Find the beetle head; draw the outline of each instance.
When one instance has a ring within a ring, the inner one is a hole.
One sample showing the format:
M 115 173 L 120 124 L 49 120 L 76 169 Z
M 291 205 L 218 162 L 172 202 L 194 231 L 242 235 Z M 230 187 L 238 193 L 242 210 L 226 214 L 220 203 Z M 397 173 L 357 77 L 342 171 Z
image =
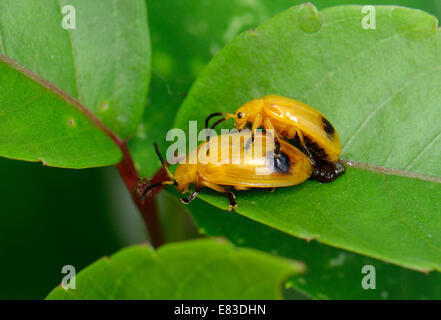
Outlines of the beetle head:
M 235 125 L 238 130 L 243 130 L 248 121 L 247 118 L 248 114 L 245 106 L 242 106 L 236 111 L 234 119 L 235 121 Z
M 243 130 L 247 123 L 252 123 L 258 113 L 262 112 L 263 106 L 264 106 L 263 101 L 263 99 L 259 98 L 261 99 L 255 99 L 248 102 L 238 108 L 234 115 L 235 117 L 235 125 L 238 130 Z
M 189 185 L 196 182 L 197 176 L 197 166 L 193 164 L 180 164 L 176 169 L 174 175 L 176 183 L 176 188 L 178 192 L 184 193 L 188 191 L 188 189 Z

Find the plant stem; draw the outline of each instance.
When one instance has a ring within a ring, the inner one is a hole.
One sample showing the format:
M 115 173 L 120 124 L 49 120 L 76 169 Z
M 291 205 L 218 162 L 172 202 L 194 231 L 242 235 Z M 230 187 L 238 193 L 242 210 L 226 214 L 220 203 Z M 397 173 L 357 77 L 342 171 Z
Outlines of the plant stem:
M 164 243 L 161 225 L 154 197 L 160 190 L 162 188 L 155 188 L 152 193 L 152 195 L 146 198 L 144 202 L 141 201 L 141 197 L 134 191 L 137 184 L 139 176 L 135 167 L 126 143 L 119 141 L 118 145 L 123 153 L 122 161 L 117 166 L 119 172 L 127 187 L 134 201 L 141 213 L 147 228 L 152 246 L 155 248 Z M 166 180 L 167 176 L 165 171 L 161 168 L 151 179 L 153 183 L 154 183 Z

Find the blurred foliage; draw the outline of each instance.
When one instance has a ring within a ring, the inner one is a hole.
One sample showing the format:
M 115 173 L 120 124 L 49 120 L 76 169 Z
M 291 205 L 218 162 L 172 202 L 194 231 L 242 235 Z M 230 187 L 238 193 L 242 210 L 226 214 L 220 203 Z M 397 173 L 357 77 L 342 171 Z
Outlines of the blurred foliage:
M 73 265 L 77 272 L 101 256 L 110 254 L 122 247 L 123 243 L 117 236 L 107 192 L 105 169 L 69 170 L 45 167 L 39 164 L 15 161 L 0 158 L 0 175 L 2 179 L 0 186 L 1 201 L 0 224 L 0 299 L 43 299 L 52 288 L 60 283 L 63 276 L 60 271 L 64 265 Z

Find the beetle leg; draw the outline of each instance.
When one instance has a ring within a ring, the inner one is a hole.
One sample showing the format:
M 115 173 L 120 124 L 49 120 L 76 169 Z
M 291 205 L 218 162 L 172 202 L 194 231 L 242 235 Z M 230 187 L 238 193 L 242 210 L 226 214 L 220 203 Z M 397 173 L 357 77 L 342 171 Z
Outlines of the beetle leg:
M 271 130 L 272 133 L 274 133 L 274 137 L 275 145 L 274 153 L 275 157 L 279 157 L 281 153 L 280 150 L 280 139 L 272 124 L 270 119 L 267 117 L 266 116 L 264 123 L 265 130 Z
M 251 145 L 254 141 L 254 134 L 252 134 L 250 138 L 251 139 L 248 139 L 245 145 L 244 150 L 249 150 L 251 146 Z
M 263 121 L 261 113 L 258 113 L 255 118 L 251 129 L 251 137 L 246 143 L 244 148 L 246 149 L 244 150 L 249 150 L 249 149 L 254 141 L 254 136 L 257 129 L 261 127 L 263 123 Z
M 231 211 L 236 208 L 237 204 L 235 200 L 235 197 L 233 193 L 226 187 L 221 186 L 207 181 L 202 181 L 201 184 L 216 191 L 223 193 L 227 195 L 230 203 L 229 204 L 230 206 L 229 211 Z
M 204 186 L 219 192 L 222 193 L 224 193 L 228 191 L 228 189 L 219 185 L 212 183 L 211 183 L 207 181 L 203 181 L 200 183 Z
M 286 136 L 287 139 L 291 139 L 295 138 L 296 133 L 297 131 L 296 126 L 289 126 L 288 128 L 288 132 Z
M 300 143 L 302 147 L 306 153 L 309 159 L 315 167 L 316 163 L 316 162 L 312 154 L 306 145 L 304 141 L 304 137 L 302 132 L 296 127 L 295 129 L 299 138 Z
M 240 191 L 248 190 L 251 188 L 247 187 L 239 186 L 234 186 L 234 189 Z
M 235 200 L 235 196 L 229 189 L 226 193 L 228 197 L 229 201 L 229 206 L 230 206 L 229 210 L 230 212 L 236 208 L 237 206 L 237 204 Z
M 187 204 L 188 204 L 193 200 L 195 199 L 199 192 L 199 190 L 196 190 L 186 198 L 182 198 L 180 199 L 182 203 Z

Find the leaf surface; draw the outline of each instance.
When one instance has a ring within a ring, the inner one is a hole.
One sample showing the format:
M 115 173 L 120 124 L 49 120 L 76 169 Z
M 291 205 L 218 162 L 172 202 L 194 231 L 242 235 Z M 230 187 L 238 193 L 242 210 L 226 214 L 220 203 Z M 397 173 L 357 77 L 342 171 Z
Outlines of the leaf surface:
M 214 208 L 203 200 L 194 200 L 188 208 L 191 212 L 202 234 L 213 236 L 221 236 L 225 237 L 237 246 L 252 247 L 279 256 L 301 260 L 307 265 L 307 271 L 303 274 L 291 277 L 285 285 L 284 297 L 288 298 L 299 291 L 315 299 L 439 299 L 441 295 L 441 274 L 437 272 L 427 274 L 403 268 L 361 255 L 338 249 L 313 241 L 307 241 L 296 238 L 238 214 L 233 214 Z M 365 290 L 362 286 L 362 279 L 367 275 L 361 271 L 364 266 L 373 266 L 375 270 L 375 290 Z
M 5 157 L 30 161 L 40 161 L 46 165 L 71 168 L 80 168 L 109 165 L 118 162 L 121 157 L 121 153 L 117 146 L 93 119 L 86 108 L 34 74 L 4 57 L 0 56 L 0 154 Z
M 0 2 L 0 53 L 29 70 L 48 82 L 47 91 L 56 92 L 55 86 L 65 93 L 63 100 L 70 100 L 67 96 L 75 99 L 84 106 L 118 138 L 127 139 L 133 135 L 141 119 L 146 103 L 150 74 L 150 44 L 146 6 L 144 0 L 135 0 L 125 3 L 115 0 L 104 1 L 30 0 L 17 1 L 7 0 Z M 54 136 L 64 140 L 66 133 L 59 127 L 64 125 L 71 114 L 77 112 L 61 107 L 56 103 L 37 96 L 41 93 L 31 81 L 13 76 L 13 71 L 2 74 L 0 93 L 0 115 L 8 114 L 6 120 L 2 120 L 0 130 L 10 133 L 6 140 L 7 147 L 0 148 L 0 155 L 19 159 L 32 161 L 43 158 L 48 165 L 76 168 L 114 164 L 120 159 L 120 151 L 109 145 L 108 138 L 95 138 L 102 135 L 80 126 L 78 130 L 69 131 L 70 140 L 63 146 L 58 143 L 52 143 Z M 90 152 L 90 146 L 96 146 L 95 154 Z M 26 97 L 19 96 L 24 89 L 27 93 Z M 84 120 L 77 119 L 78 125 L 83 125 Z M 23 147 L 24 143 L 39 148 Z M 36 128 L 36 124 L 42 124 L 43 128 Z M 66 29 L 66 24 L 75 29 Z M 99 156 L 104 159 L 92 159 Z
M 59 286 L 49 294 L 48 299 L 230 299 L 280 299 L 282 295 L 282 283 L 290 275 L 300 273 L 304 268 L 303 264 L 289 260 L 274 257 L 252 249 L 236 249 L 231 244 L 221 241 L 210 239 L 203 239 L 165 245 L 156 251 L 147 246 L 135 246 L 122 250 L 111 257 L 99 260 L 78 274 L 76 281 L 76 290 L 66 290 Z

